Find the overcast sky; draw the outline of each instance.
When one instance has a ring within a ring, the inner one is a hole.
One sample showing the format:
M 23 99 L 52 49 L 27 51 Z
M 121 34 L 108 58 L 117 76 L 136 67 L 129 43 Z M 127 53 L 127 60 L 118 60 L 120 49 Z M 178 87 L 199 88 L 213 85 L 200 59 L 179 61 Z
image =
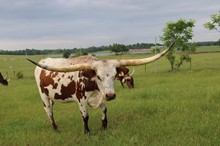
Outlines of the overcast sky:
M 210 15 L 218 13 L 220 10 L 220 0 L 0 0 L 0 49 L 7 50 L 14 50 L 30 48 L 43 49 L 66 48 L 74 48 L 107 45 L 115 43 L 129 44 L 146 42 L 144 43 L 154 43 L 156 36 L 158 41 L 163 32 L 162 31 L 168 21 L 176 21 L 182 18 L 187 20 L 192 19 L 196 20 L 196 25 L 194 29 L 194 36 L 193 41 L 203 41 L 212 40 L 217 41 L 220 37 L 220 33 L 213 31 L 209 31 L 203 28 L 204 23 L 210 20 Z

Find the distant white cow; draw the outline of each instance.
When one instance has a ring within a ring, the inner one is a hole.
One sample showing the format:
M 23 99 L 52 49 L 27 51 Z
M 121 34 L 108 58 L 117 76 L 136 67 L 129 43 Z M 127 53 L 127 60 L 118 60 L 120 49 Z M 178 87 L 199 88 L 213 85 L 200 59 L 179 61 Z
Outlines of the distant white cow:
M 114 84 L 116 77 L 120 72 L 121 68 L 127 66 L 133 66 L 145 64 L 152 62 L 160 58 L 166 54 L 170 50 L 174 43 L 168 48 L 159 54 L 148 58 L 127 60 L 99 60 L 94 57 L 87 56 L 75 58 L 66 59 L 60 58 L 50 58 L 44 59 L 37 63 L 29 59 L 28 60 L 36 65 L 35 74 L 37 85 L 39 89 L 40 95 L 44 105 L 44 108 L 51 122 L 53 129 L 57 130 L 57 126 L 54 119 L 53 112 L 52 108 L 53 108 L 54 101 L 68 102 L 75 101 L 78 103 L 81 114 L 83 119 L 84 125 L 84 133 L 89 133 L 88 120 L 89 119 L 88 112 L 88 106 L 95 108 L 100 107 L 103 113 L 102 116 L 102 127 L 107 129 L 107 109 L 104 103 L 104 100 L 110 101 L 116 98 L 116 96 L 114 88 Z

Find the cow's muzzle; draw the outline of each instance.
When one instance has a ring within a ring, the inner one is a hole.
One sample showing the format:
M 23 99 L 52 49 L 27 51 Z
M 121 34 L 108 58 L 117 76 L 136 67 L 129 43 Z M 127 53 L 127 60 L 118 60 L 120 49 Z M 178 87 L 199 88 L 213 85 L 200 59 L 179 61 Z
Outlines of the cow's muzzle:
M 116 94 L 111 94 L 113 93 L 109 94 L 106 94 L 106 100 L 108 101 L 112 100 L 116 98 Z

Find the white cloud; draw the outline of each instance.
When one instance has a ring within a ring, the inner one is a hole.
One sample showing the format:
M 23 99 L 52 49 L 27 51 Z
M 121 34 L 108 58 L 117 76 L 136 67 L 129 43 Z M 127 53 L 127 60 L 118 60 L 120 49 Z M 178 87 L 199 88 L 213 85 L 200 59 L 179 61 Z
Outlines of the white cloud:
M 214 33 L 205 30 L 202 25 L 204 23 L 209 20 L 210 15 L 219 11 L 219 0 L 214 0 L 210 1 L 204 0 L 184 0 L 186 1 L 174 0 L 167 1 L 159 0 L 157 1 L 143 0 L 64 0 L 2 0 L 0 7 L 0 21 L 1 25 L 0 30 L 0 49 L 16 49 L 35 48 L 39 49 L 52 48 L 65 48 L 84 47 L 106 45 L 113 43 L 122 43 L 126 44 L 140 42 L 153 42 L 156 36 L 158 37 L 162 34 L 162 30 L 165 26 L 166 22 L 171 21 L 175 21 L 181 18 L 186 19 L 196 19 L 195 37 L 197 41 L 204 40 L 201 34 Z M 211 40 L 215 40 L 220 37 L 216 33 L 211 37 Z

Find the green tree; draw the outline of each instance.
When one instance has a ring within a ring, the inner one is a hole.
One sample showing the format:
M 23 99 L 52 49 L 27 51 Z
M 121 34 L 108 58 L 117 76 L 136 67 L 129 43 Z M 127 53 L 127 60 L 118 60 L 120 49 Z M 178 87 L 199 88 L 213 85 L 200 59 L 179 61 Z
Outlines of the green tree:
M 70 51 L 66 50 L 63 52 L 63 57 L 65 58 L 69 58 L 70 54 L 71 55 Z
M 166 57 L 170 63 L 171 67 L 171 70 L 179 70 L 180 66 L 185 62 L 190 62 L 190 68 L 191 66 L 191 58 L 189 55 L 190 53 L 195 51 L 196 47 L 195 43 L 188 43 L 188 41 L 192 39 L 193 35 L 193 31 L 192 29 L 195 25 L 195 21 L 193 20 L 186 21 L 185 19 L 181 19 L 176 22 L 168 22 L 163 30 L 164 33 L 163 34 L 160 38 L 164 43 L 167 46 L 169 46 L 173 40 L 176 40 L 175 46 L 172 49 L 172 50 L 167 53 Z
M 88 55 L 88 51 L 87 53 L 86 49 L 80 48 L 82 49 L 78 49 L 75 53 L 75 56 L 81 56 Z
M 125 45 L 119 44 L 112 44 L 114 45 L 110 46 L 112 52 L 115 52 L 116 55 L 120 54 L 119 53 L 123 54 L 124 52 L 128 52 L 129 51 L 127 47 Z
M 210 30 L 218 30 L 216 31 L 220 32 L 220 12 L 219 10 L 219 14 L 212 14 L 211 17 L 211 21 L 210 22 L 206 22 L 204 25 L 204 27 Z
M 120 44 L 114 44 L 110 46 L 112 52 L 115 52 L 115 55 L 118 55 L 119 52 L 121 52 L 119 45 Z

